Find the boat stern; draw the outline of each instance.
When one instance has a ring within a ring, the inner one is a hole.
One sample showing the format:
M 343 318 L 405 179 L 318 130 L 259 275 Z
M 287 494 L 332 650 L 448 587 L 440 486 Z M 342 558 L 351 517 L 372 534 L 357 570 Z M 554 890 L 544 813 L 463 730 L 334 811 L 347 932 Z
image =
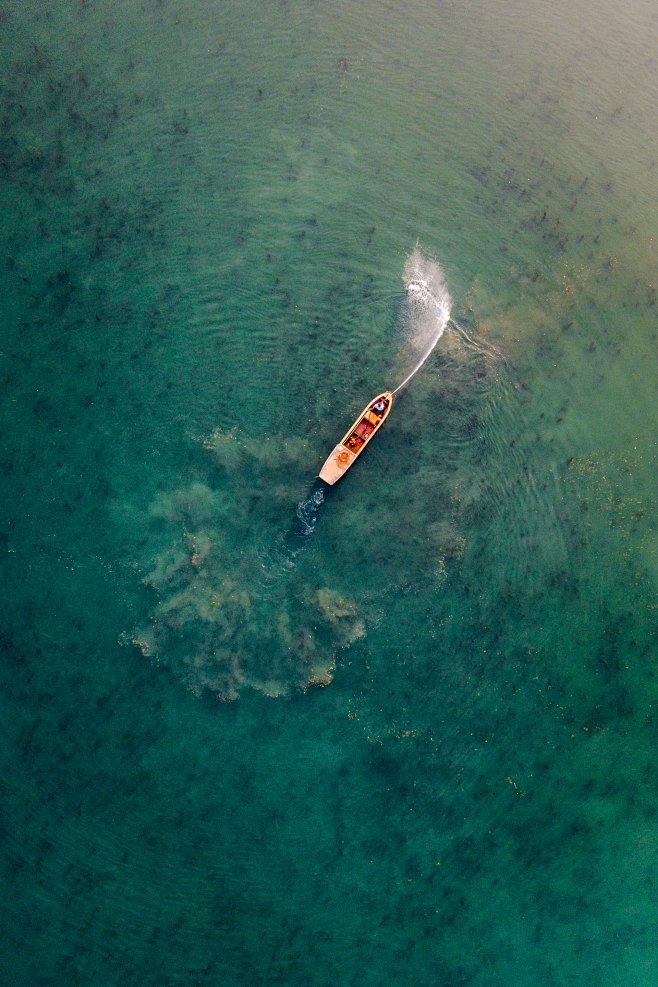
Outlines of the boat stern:
M 342 444 L 338 444 L 334 449 L 325 462 L 319 474 L 320 479 L 331 485 L 339 480 L 355 459 L 356 455 Z

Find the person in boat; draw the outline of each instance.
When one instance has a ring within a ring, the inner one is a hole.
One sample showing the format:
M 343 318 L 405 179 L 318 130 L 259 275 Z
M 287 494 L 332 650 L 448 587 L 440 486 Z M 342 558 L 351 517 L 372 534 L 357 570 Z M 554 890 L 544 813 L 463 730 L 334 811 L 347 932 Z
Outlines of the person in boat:
M 357 446 L 359 441 L 359 437 L 355 434 L 352 434 L 348 440 L 348 444 L 352 447 Z
M 386 407 L 386 402 L 381 398 L 372 405 L 374 412 L 382 413 Z

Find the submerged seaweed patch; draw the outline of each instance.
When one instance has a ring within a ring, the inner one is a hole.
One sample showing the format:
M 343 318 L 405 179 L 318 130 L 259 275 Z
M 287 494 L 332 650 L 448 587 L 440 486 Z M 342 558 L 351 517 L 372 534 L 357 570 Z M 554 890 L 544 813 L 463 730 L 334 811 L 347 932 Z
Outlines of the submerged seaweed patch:
M 288 695 L 293 690 L 328 684 L 332 679 L 338 651 L 366 634 L 364 617 L 337 587 L 325 584 L 330 577 L 324 566 L 304 566 L 304 559 L 292 561 L 281 540 L 271 552 L 264 551 L 260 533 L 251 523 L 253 502 L 267 499 L 283 518 L 291 503 L 288 486 L 265 483 L 272 448 L 285 449 L 283 443 L 241 438 L 236 434 L 216 431 L 204 443 L 218 466 L 228 472 L 240 495 L 237 499 L 198 480 L 165 494 L 150 505 L 151 551 L 143 581 L 158 596 L 148 622 L 126 637 L 147 656 L 172 666 L 195 694 L 208 690 L 222 699 L 235 699 L 246 686 L 273 696 Z M 288 446 L 288 455 L 294 460 L 296 451 Z

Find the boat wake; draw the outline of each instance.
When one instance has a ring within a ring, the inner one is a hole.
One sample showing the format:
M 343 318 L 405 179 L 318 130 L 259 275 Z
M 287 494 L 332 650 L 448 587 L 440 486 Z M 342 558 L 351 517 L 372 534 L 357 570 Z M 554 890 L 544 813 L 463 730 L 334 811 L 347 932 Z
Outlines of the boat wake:
M 412 349 L 422 355 L 412 370 L 391 393 L 395 394 L 405 386 L 421 368 L 429 357 L 443 334 L 450 320 L 452 300 L 447 288 L 444 274 L 438 262 L 424 257 L 418 245 L 405 261 L 403 280 L 407 292 L 408 310 L 406 314 L 407 332 Z
M 317 478 L 305 499 L 299 502 L 288 531 L 279 539 L 278 550 L 279 560 L 283 562 L 283 569 L 290 569 L 296 565 L 298 555 L 315 529 L 321 509 L 325 502 L 326 484 Z
M 308 497 L 299 503 L 296 510 L 296 515 L 291 530 L 297 537 L 304 538 L 308 537 L 314 530 L 318 519 L 318 514 L 321 506 L 325 500 L 325 486 L 323 482 L 321 486 L 314 485 Z

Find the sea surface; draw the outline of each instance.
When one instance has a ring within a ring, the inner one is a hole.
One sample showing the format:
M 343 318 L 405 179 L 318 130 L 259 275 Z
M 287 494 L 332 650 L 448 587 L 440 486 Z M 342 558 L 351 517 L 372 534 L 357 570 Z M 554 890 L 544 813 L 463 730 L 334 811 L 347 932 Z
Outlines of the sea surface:
M 23 0 L 0 3 L 1 168 L 0 361 L 1 984 L 11 987 L 166 987 L 272 985 L 298 987 L 653 987 L 658 981 L 658 482 L 657 127 L 658 13 L 654 0 L 597 1 L 256 0 Z M 366 402 L 408 375 L 438 327 L 436 349 L 396 399 L 383 430 L 337 487 L 323 487 L 316 478 L 324 459 Z M 405 274 L 411 263 L 425 282 L 425 305 Z M 436 303 L 449 297 L 450 322 L 439 325 Z

